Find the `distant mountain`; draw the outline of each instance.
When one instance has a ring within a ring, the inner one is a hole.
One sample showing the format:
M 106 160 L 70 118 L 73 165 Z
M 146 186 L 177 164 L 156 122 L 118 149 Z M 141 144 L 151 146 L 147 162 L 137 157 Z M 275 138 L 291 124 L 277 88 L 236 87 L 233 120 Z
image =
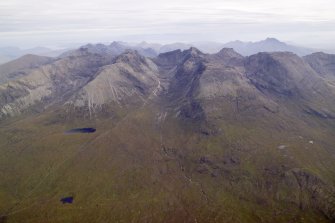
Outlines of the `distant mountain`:
M 211 54 L 219 52 L 223 48 L 232 48 L 242 55 L 247 56 L 261 52 L 292 52 L 300 56 L 304 56 L 312 53 L 316 50 L 296 46 L 285 43 L 278 40 L 274 38 L 268 38 L 258 42 L 248 42 L 236 41 L 230 42 L 225 44 L 217 42 L 203 42 L 183 43 L 159 44 L 153 44 L 145 42 L 140 43 L 136 45 L 144 48 L 149 48 L 153 49 L 157 53 L 163 53 L 179 49 L 183 50 L 187 49 L 191 47 L 195 47 L 199 49 L 205 53 L 211 53 Z
M 145 41 L 143 41 L 137 44 L 134 45 L 136 46 L 144 49 L 148 49 L 149 48 L 155 50 L 155 52 L 159 52 L 160 48 L 164 45 L 156 43 L 149 43 Z
M 166 44 L 161 47 L 160 46 L 159 53 L 163 53 L 173 51 L 178 49 L 183 50 L 189 49 L 189 48 L 193 46 L 191 44 L 181 43 L 173 43 L 169 44 Z
M 219 52 L 222 48 L 226 48 L 225 47 L 223 43 L 215 42 L 206 42 L 202 41 L 204 42 L 196 42 L 192 43 L 193 46 L 197 48 L 203 52 L 213 54 Z
M 143 42 L 137 45 L 146 48 L 150 48 L 156 51 L 158 54 L 175 50 L 179 49 L 183 50 L 187 49 L 191 47 L 195 47 L 201 50 L 202 52 L 211 54 L 219 52 L 223 48 L 232 48 L 242 55 L 247 56 L 261 52 L 292 52 L 300 56 L 304 56 L 312 53 L 316 50 L 296 46 L 285 43 L 278 40 L 274 38 L 268 38 L 258 42 L 248 42 L 236 41 L 230 42 L 225 44 L 217 42 L 203 42 L 183 43 L 159 44 L 152 44 L 145 42 Z
M 26 55 L 21 57 L 4 64 L 0 65 L 0 84 L 8 82 L 8 81 L 17 79 L 27 74 L 30 70 L 38 67 L 45 64 L 51 63 L 54 59 L 53 59 L 49 57 L 45 57 L 28 54 Z
M 11 58 L 13 57 L 11 57 L 4 55 L 0 55 L 0 65 L 4 63 L 8 62 L 13 59 Z
M 20 56 L 22 56 L 22 54 L 20 54 L 20 49 L 16 47 L 2 47 L 4 48 L 0 48 L 0 64 L 2 64 L 10 61 L 11 60 L 18 58 Z
M 130 49 L 121 42 L 108 45 L 100 44 L 82 46 L 55 59 L 27 56 L 0 67 L 4 74 L 25 72 L 21 76 L 4 80 L 0 86 L 0 222 L 136 222 L 247 222 L 253 223 L 266 222 L 287 223 L 309 222 L 332 223 L 335 219 L 335 100 L 334 55 L 319 53 L 301 57 L 291 52 L 261 52 L 245 57 L 231 48 L 224 48 L 213 54 L 205 53 L 194 47 L 183 50 L 178 49 L 151 57 L 144 56 L 148 49 L 144 44 Z M 79 129 L 91 130 L 85 134 L 75 131 Z
M 143 48 L 139 46 L 133 46 L 129 44 L 121 42 L 113 42 L 109 45 L 101 44 L 102 43 L 96 44 L 88 44 L 80 47 L 80 48 L 68 51 L 60 55 L 60 57 L 75 56 L 79 54 L 77 53 L 81 54 L 82 51 L 86 51 L 90 53 L 102 54 L 114 56 L 117 56 L 128 50 L 134 50 L 138 51 L 141 55 L 148 57 L 153 57 L 157 56 L 157 54 L 155 50 L 150 48 Z
M 22 49 L 15 47 L 2 47 L 4 48 L 0 48 L 0 64 L 2 64 L 18 58 L 24 55 L 31 54 L 41 56 L 56 57 L 68 50 L 68 49 L 53 50 L 45 47 L 37 47 L 29 49 Z
M 142 42 L 138 44 L 135 45 L 138 47 L 146 49 L 150 49 L 154 50 L 157 54 L 168 52 L 176 50 L 184 50 L 188 49 L 193 46 L 194 46 L 193 44 L 183 43 L 178 42 L 174 43 L 164 44 L 150 43 L 146 42 Z
M 44 47 L 39 47 L 23 50 L 16 47 L 8 47 L 0 48 L 0 64 L 17 58 L 26 54 L 32 54 L 42 56 L 56 57 L 61 56 L 61 57 L 71 55 L 72 53 L 76 54 L 76 50 L 80 48 L 82 49 L 86 49 L 90 52 L 94 52 L 98 53 L 102 52 L 115 55 L 119 55 L 128 49 L 137 50 L 141 55 L 152 58 L 162 53 L 173 51 L 178 49 L 183 50 L 189 49 L 191 47 L 195 47 L 201 50 L 202 52 L 211 54 L 219 52 L 223 48 L 232 48 L 242 55 L 247 56 L 261 52 L 274 52 L 278 51 L 283 52 L 292 52 L 300 56 L 304 56 L 315 52 L 315 50 L 309 49 L 288 44 L 285 43 L 273 38 L 266 38 L 268 39 L 257 42 L 247 42 L 235 41 L 224 44 L 217 42 L 207 42 L 179 43 L 181 42 L 167 44 L 149 43 L 144 41 L 136 44 L 133 44 L 119 41 L 115 41 L 110 44 L 87 44 L 72 50 L 64 49 L 58 50 L 54 50 Z
M 224 44 L 223 46 L 228 48 L 232 48 L 241 54 L 245 56 L 247 56 L 258 53 L 259 52 L 292 52 L 300 56 L 304 56 L 312 53 L 316 51 L 311 49 L 300 47 L 299 47 L 287 44 L 278 40 L 274 38 L 267 38 L 267 39 L 257 42 L 249 42 L 235 41 Z

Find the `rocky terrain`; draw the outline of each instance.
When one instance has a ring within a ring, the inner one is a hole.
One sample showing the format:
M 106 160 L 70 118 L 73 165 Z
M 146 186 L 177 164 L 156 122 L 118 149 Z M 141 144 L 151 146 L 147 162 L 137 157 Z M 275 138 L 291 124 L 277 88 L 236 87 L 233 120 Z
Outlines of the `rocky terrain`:
M 149 50 L 126 49 L 118 44 L 107 45 L 89 45 L 64 53 L 60 58 L 54 59 L 30 55 L 0 66 L 0 200 L 0 222 L 235 222 L 335 222 L 335 102 L 334 55 L 317 53 L 301 57 L 291 52 L 264 52 L 244 57 L 230 48 L 224 48 L 215 54 L 206 54 L 193 47 L 186 50 L 176 50 L 156 55 Z M 70 129 L 95 129 L 89 133 L 67 134 Z M 70 203 L 60 202 L 69 198 Z

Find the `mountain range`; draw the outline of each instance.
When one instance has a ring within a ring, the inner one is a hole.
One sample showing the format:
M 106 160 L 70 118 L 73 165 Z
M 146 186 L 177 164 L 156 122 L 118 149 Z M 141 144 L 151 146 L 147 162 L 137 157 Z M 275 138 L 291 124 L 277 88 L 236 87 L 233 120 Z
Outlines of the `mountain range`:
M 300 56 L 304 56 L 312 53 L 318 51 L 318 50 L 306 48 L 288 44 L 284 42 L 278 40 L 274 38 L 269 38 L 256 42 L 251 42 L 235 41 L 229 42 L 224 44 L 216 42 L 197 42 L 186 44 L 188 43 L 177 43 L 164 45 L 158 44 L 152 44 L 145 42 L 140 43 L 135 46 L 145 48 L 150 48 L 156 51 L 157 54 L 175 50 L 178 49 L 184 50 L 191 47 L 195 47 L 199 49 L 205 53 L 215 53 L 219 52 L 223 48 L 233 48 L 235 51 L 244 56 L 249 56 L 261 52 L 292 52 Z
M 310 49 L 287 44 L 278 40 L 274 38 L 268 38 L 266 39 L 261 41 L 255 42 L 250 42 L 234 41 L 224 44 L 224 47 L 231 48 L 232 48 L 241 54 L 247 56 L 258 53 L 259 52 L 292 52 L 300 56 L 304 56 L 312 53 L 316 51 L 315 49 Z
M 292 52 L 300 56 L 304 56 L 312 53 L 318 51 L 318 50 L 301 47 L 285 43 L 274 38 L 267 38 L 267 39 L 255 42 L 244 42 L 239 40 L 226 43 L 225 44 L 216 42 L 197 42 L 186 44 L 188 43 L 177 43 L 164 45 L 158 44 L 152 44 L 143 42 L 136 45 L 143 48 L 150 48 L 156 50 L 157 54 L 179 49 L 183 50 L 187 49 L 191 47 L 195 47 L 206 53 L 215 53 L 219 52 L 223 48 L 233 48 L 235 51 L 244 56 L 249 56 L 261 52 Z
M 274 38 L 269 38 L 256 42 L 251 42 L 233 41 L 225 44 L 217 42 L 204 42 L 182 43 L 180 42 L 167 44 L 149 43 L 144 41 L 139 43 L 129 43 L 118 41 L 113 42 L 110 44 L 88 44 L 81 47 L 93 50 L 104 50 L 110 52 L 120 52 L 126 49 L 132 49 L 144 54 L 146 56 L 153 57 L 158 56 L 158 54 L 180 49 L 181 50 L 185 50 L 191 47 L 195 47 L 206 53 L 217 53 L 223 48 L 232 48 L 242 55 L 247 56 L 261 52 L 274 52 L 279 51 L 288 52 L 292 52 L 300 56 L 304 56 L 320 50 L 304 48 L 284 43 Z M 72 46 L 73 50 L 63 48 L 65 49 L 54 50 L 44 47 L 37 47 L 23 50 L 16 47 L 6 47 L 0 48 L 0 64 L 2 64 L 18 58 L 27 54 L 32 54 L 42 56 L 57 57 L 63 54 L 65 55 L 76 51 L 76 47 Z
M 117 41 L 109 45 L 91 44 L 65 52 L 58 57 L 48 57 L 28 55 L 0 66 L 0 222 L 206 222 L 230 222 L 234 223 L 255 222 L 335 222 L 335 216 L 335 55 L 318 52 L 307 55 L 308 51 L 296 48 L 296 52 L 278 52 L 293 49 L 281 44 L 282 48 L 266 45 L 276 40 L 268 39 L 265 44 L 256 43 L 258 51 L 272 51 L 252 53 L 253 47 L 239 48 L 239 42 L 229 43 L 236 48 L 223 48 L 215 53 L 205 53 L 192 46 L 163 46 L 144 43 L 131 46 Z M 90 133 L 73 133 L 79 129 L 91 129 Z

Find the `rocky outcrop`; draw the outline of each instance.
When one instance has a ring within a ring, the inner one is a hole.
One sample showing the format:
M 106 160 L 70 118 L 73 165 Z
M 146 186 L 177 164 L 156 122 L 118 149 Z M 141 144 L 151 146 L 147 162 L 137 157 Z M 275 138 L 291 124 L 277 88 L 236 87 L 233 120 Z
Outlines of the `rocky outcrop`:
M 245 64 L 247 76 L 253 85 L 263 93 L 277 101 L 280 100 L 288 100 L 300 106 L 303 111 L 313 111 L 308 114 L 323 114 L 327 113 L 327 117 L 333 117 L 335 114 L 334 102 L 331 95 L 334 95 L 335 91 L 335 86 L 326 81 L 317 74 L 303 59 L 292 53 L 280 53 L 260 53 L 247 58 Z
M 87 107 L 92 114 L 102 108 L 101 107 L 110 103 L 123 104 L 126 100 L 131 98 L 142 101 L 143 99 L 145 101 L 149 95 L 155 93 L 159 90 L 160 84 L 158 77 L 158 68 L 151 60 L 140 55 L 135 51 L 126 51 L 126 52 L 117 57 L 114 62 L 110 65 L 102 67 L 100 71 L 96 75 L 96 77 L 85 86 L 77 93 L 73 96 L 67 104 L 77 107 Z
M 318 52 L 320 53 L 315 53 L 308 55 L 302 58 L 317 72 L 317 73 L 328 80 L 331 80 L 334 84 L 335 82 L 335 55 Z
M 224 48 L 217 53 L 210 56 L 212 60 L 215 60 L 219 63 L 223 64 L 227 66 L 234 67 L 243 67 L 244 65 L 244 58 L 243 56 L 239 54 L 231 48 Z
M 295 177 L 300 189 L 300 205 L 301 209 L 305 205 L 312 204 L 316 208 L 325 214 L 330 220 L 335 220 L 335 188 L 332 186 L 324 182 L 319 178 L 305 171 L 298 169 L 291 171 Z M 304 205 L 303 193 L 305 193 L 306 198 L 308 199 Z
M 110 58 L 94 54 L 87 53 L 81 56 L 65 58 L 43 66 L 30 70 L 28 74 L 21 78 L 7 83 L 0 86 L 0 117 L 4 118 L 10 116 L 17 115 L 34 106 L 39 105 L 45 107 L 52 103 L 66 100 L 67 97 L 80 88 L 92 79 L 101 66 L 110 63 Z

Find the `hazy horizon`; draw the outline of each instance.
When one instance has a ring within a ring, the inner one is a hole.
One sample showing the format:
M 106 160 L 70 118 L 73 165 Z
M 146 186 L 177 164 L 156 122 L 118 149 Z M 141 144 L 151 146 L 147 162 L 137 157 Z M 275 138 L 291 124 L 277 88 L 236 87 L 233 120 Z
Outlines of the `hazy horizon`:
M 334 49 L 333 39 L 335 38 L 335 3 L 330 0 L 311 1 L 293 0 L 274 1 L 256 0 L 251 2 L 246 0 L 227 0 L 223 1 L 213 0 L 209 2 L 185 0 L 181 2 L 175 0 L 165 1 L 143 0 L 140 4 L 133 0 L 114 0 L 110 1 L 104 0 L 69 1 L 61 0 L 54 2 L 39 0 L 9 0 L 0 2 L 0 47 L 13 46 L 24 48 L 43 46 L 59 47 L 75 44 L 120 41 L 131 42 L 137 42 L 146 41 L 152 43 L 191 42 L 208 41 L 224 43 L 235 40 L 248 41 L 257 41 L 270 37 L 274 37 L 282 41 L 312 48 L 327 49 Z
M 328 50 L 324 48 L 314 48 L 307 45 L 300 45 L 299 43 L 291 42 L 286 42 L 281 40 L 274 37 L 265 37 L 265 38 L 253 41 L 247 40 L 234 39 L 230 41 L 225 42 L 213 41 L 208 41 L 204 40 L 198 41 L 161 41 L 163 42 L 155 41 L 148 41 L 144 40 L 134 41 L 126 41 L 119 39 L 112 40 L 108 41 L 96 41 L 90 42 L 92 41 L 82 42 L 71 42 L 63 44 L 53 45 L 52 44 L 28 45 L 23 46 L 19 45 L 1 45 L 0 43 L 0 48 L 17 48 L 21 50 L 27 50 L 41 48 L 47 48 L 52 50 L 63 49 L 68 49 L 80 47 L 89 44 L 101 44 L 108 45 L 114 42 L 123 43 L 127 45 L 134 46 L 138 45 L 142 43 L 153 44 L 157 44 L 162 46 L 170 44 L 187 44 L 192 45 L 196 48 L 198 44 L 221 44 L 223 45 L 231 43 L 231 42 L 240 41 L 244 43 L 255 43 L 267 40 L 268 39 L 275 39 L 281 42 L 294 46 L 318 50 Z M 329 48 L 328 51 L 335 50 L 334 48 Z

